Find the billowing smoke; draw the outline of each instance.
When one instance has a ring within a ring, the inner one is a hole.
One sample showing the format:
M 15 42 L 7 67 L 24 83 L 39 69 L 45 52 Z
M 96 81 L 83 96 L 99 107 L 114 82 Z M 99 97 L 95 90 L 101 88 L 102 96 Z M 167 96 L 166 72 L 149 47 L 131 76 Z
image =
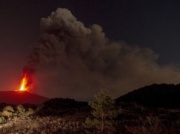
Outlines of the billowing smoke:
M 52 12 L 50 16 L 41 19 L 41 36 L 35 47 L 33 52 L 29 59 L 29 65 L 25 68 L 32 73 L 37 70 L 38 81 L 37 90 L 42 94 L 53 97 L 70 97 L 78 99 L 88 99 L 92 97 L 94 93 L 101 89 L 108 90 L 111 95 L 117 97 L 134 89 L 147 85 L 155 83 L 179 83 L 180 77 L 180 70 L 171 65 L 166 65 L 162 66 L 157 64 L 157 60 L 158 56 L 150 48 L 140 48 L 136 46 L 132 47 L 124 42 L 112 41 L 106 37 L 101 26 L 95 24 L 89 27 L 87 27 L 81 22 L 76 19 L 68 9 L 59 8 L 54 12 Z

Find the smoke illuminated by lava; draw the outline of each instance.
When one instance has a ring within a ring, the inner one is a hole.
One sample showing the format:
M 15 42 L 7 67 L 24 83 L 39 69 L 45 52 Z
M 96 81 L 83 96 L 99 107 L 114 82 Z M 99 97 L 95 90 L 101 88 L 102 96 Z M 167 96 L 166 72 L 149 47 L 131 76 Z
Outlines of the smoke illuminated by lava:
M 22 78 L 21 81 L 19 91 L 29 91 L 32 87 L 32 81 L 31 77 L 28 73 L 24 73 Z
M 27 63 L 23 69 L 23 77 L 20 90 L 23 91 L 28 90 L 33 84 L 36 86 L 40 93 L 46 96 L 67 97 L 85 100 L 92 97 L 99 89 L 106 89 L 111 91 L 113 97 L 117 97 L 134 89 L 155 83 L 179 83 L 180 77 L 180 69 L 173 65 L 158 65 L 158 56 L 154 51 L 149 48 L 140 48 L 140 47 L 128 44 L 122 41 L 113 41 L 107 37 L 103 31 L 103 29 L 100 25 L 94 24 L 88 28 L 73 15 L 70 10 L 63 8 L 58 8 L 56 11 L 51 13 L 50 16 L 41 19 L 40 25 L 41 29 L 41 33 L 39 39 L 35 45 L 31 54 L 29 55 Z M 35 74 L 39 82 L 35 84 L 32 78 Z

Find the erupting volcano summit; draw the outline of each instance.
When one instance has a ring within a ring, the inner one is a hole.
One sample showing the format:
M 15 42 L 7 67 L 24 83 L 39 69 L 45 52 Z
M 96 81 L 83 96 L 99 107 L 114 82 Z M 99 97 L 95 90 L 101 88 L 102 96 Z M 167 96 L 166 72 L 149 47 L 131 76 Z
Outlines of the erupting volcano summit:
M 32 87 L 32 80 L 31 76 L 27 73 L 24 73 L 21 80 L 20 86 L 18 90 L 19 91 L 30 91 L 30 90 Z

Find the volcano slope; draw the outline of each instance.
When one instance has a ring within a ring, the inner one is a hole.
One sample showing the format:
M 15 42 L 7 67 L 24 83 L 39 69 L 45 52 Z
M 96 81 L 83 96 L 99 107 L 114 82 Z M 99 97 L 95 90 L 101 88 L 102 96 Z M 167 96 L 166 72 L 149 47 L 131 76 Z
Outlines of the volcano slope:
M 0 91 L 0 103 L 18 104 L 40 104 L 48 100 L 48 98 L 43 96 L 37 95 L 39 94 L 35 94 L 25 91 Z

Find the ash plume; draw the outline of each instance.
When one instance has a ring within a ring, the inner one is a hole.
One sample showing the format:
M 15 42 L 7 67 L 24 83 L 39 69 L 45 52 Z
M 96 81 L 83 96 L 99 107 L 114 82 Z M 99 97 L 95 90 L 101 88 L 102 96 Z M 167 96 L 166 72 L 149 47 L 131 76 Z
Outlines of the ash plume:
M 115 97 L 119 96 L 130 91 L 130 90 L 154 83 L 179 83 L 180 77 L 180 70 L 172 65 L 160 65 L 157 63 L 158 55 L 148 48 L 141 48 L 137 46 L 131 46 L 124 42 L 120 41 L 112 41 L 108 38 L 106 36 L 101 26 L 95 24 L 89 27 L 86 26 L 81 22 L 76 19 L 68 9 L 58 8 L 56 11 L 51 13 L 51 15 L 46 18 L 42 18 L 40 23 L 41 29 L 41 34 L 38 42 L 29 58 L 28 64 L 25 69 L 32 73 L 37 69 L 37 76 L 39 81 L 37 87 L 37 91 L 48 96 L 69 97 L 85 100 L 91 98 L 98 90 L 103 89 L 107 90 Z

